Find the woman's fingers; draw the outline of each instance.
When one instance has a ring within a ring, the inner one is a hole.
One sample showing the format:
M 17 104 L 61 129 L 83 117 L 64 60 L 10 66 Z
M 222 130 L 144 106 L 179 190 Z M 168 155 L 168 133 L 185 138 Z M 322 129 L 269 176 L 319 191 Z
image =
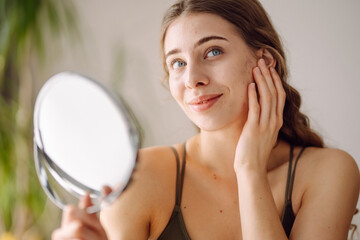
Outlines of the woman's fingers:
M 251 124 L 252 123 L 258 124 L 259 122 L 260 107 L 258 102 L 256 90 L 256 84 L 254 83 L 250 83 L 248 87 L 248 93 L 249 105 L 248 120 Z
M 66 228 L 59 229 L 55 230 L 52 234 L 52 239 L 55 240 L 76 239 L 93 239 L 93 236 L 99 235 L 97 233 L 90 228 L 87 227 L 83 222 L 79 221 L 73 221 L 66 225 Z
M 91 200 L 90 195 L 89 193 L 86 193 L 86 195 L 80 198 L 79 204 L 78 205 L 80 209 L 86 210 L 86 208 L 91 206 L 92 204 Z
M 53 232 L 52 237 L 53 240 L 78 239 L 103 239 L 101 240 L 107 239 L 106 233 L 99 220 L 96 213 L 90 214 L 86 211 L 88 207 L 92 206 L 92 202 L 89 193 L 88 193 L 80 199 L 78 206 L 74 206 L 70 205 L 66 206 L 63 211 L 63 216 L 61 224 L 61 228 L 58 229 Z
M 105 197 L 111 193 L 113 192 L 111 191 L 113 191 L 111 187 L 107 185 L 106 185 L 102 187 L 101 194 L 102 197 Z
M 254 80 L 255 80 L 259 96 L 260 111 L 260 115 L 259 122 L 262 125 L 266 124 L 269 120 L 271 115 L 272 105 L 271 107 L 272 102 L 272 98 L 267 84 L 265 78 L 260 69 L 260 67 L 255 67 L 253 73 L 254 71 Z
M 281 117 L 282 120 L 283 118 L 283 112 L 285 104 L 286 98 L 286 93 L 282 84 L 280 77 L 274 68 L 270 68 L 270 71 L 273 78 L 277 93 L 277 105 L 276 110 L 279 117 Z
M 282 124 L 282 114 L 285 102 L 284 95 L 285 93 L 279 76 L 274 68 L 269 69 L 263 59 L 258 60 L 258 66 L 254 70 L 254 79 L 257 84 L 258 90 L 260 97 L 259 101 L 260 105 L 260 125 L 265 126 L 277 126 Z
M 74 206 L 67 206 L 63 211 L 63 220 L 61 225 L 62 227 L 67 226 L 72 223 L 75 222 L 79 221 L 83 222 L 84 226 L 88 226 L 91 229 L 97 230 L 101 230 L 102 228 L 96 215 L 97 214 L 88 214 L 85 209 L 80 209 Z
M 274 96 L 276 95 L 276 90 L 273 81 L 272 76 L 270 72 L 269 68 L 266 64 L 265 60 L 264 59 L 260 59 L 258 62 L 258 65 L 264 78 L 269 90 L 270 94 Z
M 273 79 L 268 66 L 266 64 L 264 59 L 260 59 L 258 63 L 259 66 L 262 74 L 264 78 L 268 88 L 268 92 L 270 95 L 269 99 L 271 99 L 271 111 L 276 111 L 276 107 L 277 93 L 276 88 L 275 88 Z
M 97 213 L 91 214 L 87 213 L 86 209 L 90 206 L 92 205 L 91 200 L 89 194 L 87 194 L 80 199 L 78 207 L 70 205 L 65 207 L 63 211 L 62 226 L 66 226 L 74 222 L 78 222 L 79 221 L 83 222 L 84 226 L 86 226 L 91 229 L 98 231 L 102 230 L 102 227 L 100 223 L 96 214 Z

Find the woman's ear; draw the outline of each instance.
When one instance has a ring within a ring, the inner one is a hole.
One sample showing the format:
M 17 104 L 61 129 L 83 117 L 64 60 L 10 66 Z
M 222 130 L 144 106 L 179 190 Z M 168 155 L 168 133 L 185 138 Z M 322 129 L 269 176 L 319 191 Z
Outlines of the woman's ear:
M 264 59 L 267 66 L 275 68 L 277 62 L 276 61 L 276 60 L 268 49 L 262 48 L 261 48 L 257 50 L 256 54 L 259 59 L 262 58 Z

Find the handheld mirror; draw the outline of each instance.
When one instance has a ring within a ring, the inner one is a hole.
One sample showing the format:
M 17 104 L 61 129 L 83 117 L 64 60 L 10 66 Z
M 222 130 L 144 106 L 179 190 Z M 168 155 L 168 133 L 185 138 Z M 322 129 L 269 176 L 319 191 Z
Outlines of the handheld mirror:
M 115 200 L 128 185 L 136 162 L 140 140 L 136 125 L 124 104 L 113 94 L 98 83 L 86 77 L 70 72 L 64 72 L 52 76 L 42 87 L 36 100 L 34 114 L 34 157 L 36 170 L 41 184 L 48 197 L 61 209 L 68 204 L 76 204 L 81 196 L 89 193 L 94 205 L 86 210 L 90 213 L 93 213 Z M 105 197 L 103 190 L 110 187 L 113 191 Z

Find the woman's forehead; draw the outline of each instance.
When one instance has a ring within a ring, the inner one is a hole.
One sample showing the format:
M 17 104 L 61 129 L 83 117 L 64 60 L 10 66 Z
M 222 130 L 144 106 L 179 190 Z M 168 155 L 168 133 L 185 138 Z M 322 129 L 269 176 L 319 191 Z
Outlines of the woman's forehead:
M 187 15 L 181 16 L 174 20 L 170 25 L 167 30 L 166 35 L 164 41 L 164 48 L 165 52 L 178 47 L 196 43 L 198 40 L 207 36 L 218 36 L 230 39 L 234 37 L 238 38 L 240 36 L 237 31 L 235 26 L 226 20 L 219 16 L 214 14 L 204 13 L 195 13 Z

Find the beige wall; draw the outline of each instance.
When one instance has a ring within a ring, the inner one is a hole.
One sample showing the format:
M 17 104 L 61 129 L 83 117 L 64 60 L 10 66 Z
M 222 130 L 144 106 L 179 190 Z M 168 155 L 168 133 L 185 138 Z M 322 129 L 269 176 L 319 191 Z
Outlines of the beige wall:
M 65 40 L 61 58 L 57 58 L 59 51 L 49 48 L 49 55 L 53 55 L 53 60 L 46 69 L 34 73 L 41 83 L 54 73 L 66 70 L 74 70 L 90 76 L 111 86 L 125 97 L 139 119 L 144 129 L 145 136 L 143 146 L 159 144 L 170 144 L 183 141 L 195 133 L 195 129 L 160 83 L 162 73 L 159 54 L 159 29 L 161 18 L 165 10 L 173 0 L 141 0 L 131 1 L 107 0 L 102 1 L 92 0 L 76 0 L 76 4 L 82 28 L 83 41 L 70 49 Z M 325 137 L 327 145 L 341 148 L 349 152 L 359 163 L 360 159 L 360 106 L 360 60 L 360 29 L 358 25 L 360 21 L 360 1 L 356 0 L 337 1 L 333 0 L 305 0 L 299 1 L 277 0 L 262 0 L 280 34 L 283 39 L 288 56 L 292 82 L 303 96 L 303 111 L 309 115 L 312 125 Z M 120 83 L 112 85 L 113 81 L 121 79 Z M 119 52 L 123 52 L 123 59 L 119 58 Z M 360 226 L 359 217 L 354 221 Z

